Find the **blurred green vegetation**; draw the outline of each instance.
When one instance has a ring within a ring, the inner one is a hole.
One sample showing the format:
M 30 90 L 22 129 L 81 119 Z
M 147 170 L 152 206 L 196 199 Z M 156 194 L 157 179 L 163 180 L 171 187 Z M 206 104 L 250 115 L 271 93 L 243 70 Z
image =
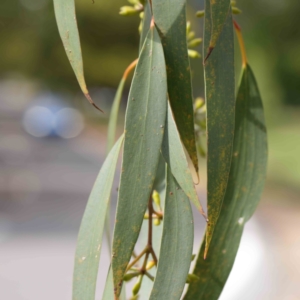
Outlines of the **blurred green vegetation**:
M 64 52 L 56 24 L 52 0 L 12 0 L 0 2 L 0 59 L 1 63 L 0 74 L 2 78 L 16 72 L 41 82 L 51 88 L 58 89 L 77 90 L 78 88 L 74 75 Z M 89 86 L 116 86 L 126 66 L 137 57 L 137 50 L 139 39 L 138 31 L 139 17 L 125 18 L 118 14 L 119 8 L 125 2 L 121 0 L 108 1 L 98 0 L 93 4 L 92 0 L 81 0 L 76 2 L 77 6 L 77 18 L 81 37 L 86 78 Z M 40 1 L 45 2 L 44 6 L 34 5 Z M 35 6 L 41 9 L 33 9 Z
M 300 0 L 283 1 L 279 0 L 237 0 L 237 5 L 244 13 L 235 17 L 242 28 L 247 49 L 248 58 L 255 72 L 264 102 L 269 133 L 270 162 L 269 167 L 269 180 L 278 183 L 299 188 L 300 184 L 300 81 L 300 20 L 299 16 Z M 20 73 L 27 79 L 38 82 L 41 88 L 56 91 L 63 91 L 75 95 L 79 93 L 79 88 L 70 65 L 64 52 L 55 21 L 52 0 L 5 0 L 0 2 L 0 80 Z M 139 16 L 125 17 L 118 15 L 120 7 L 129 3 L 125 0 L 94 0 L 76 0 L 78 22 L 82 43 L 86 80 L 89 87 L 116 87 L 126 66 L 137 57 L 139 39 L 138 30 Z M 205 8 L 202 0 L 189 0 L 188 16 L 197 35 L 202 37 L 202 21 L 193 16 L 195 10 Z M 203 96 L 203 76 L 201 60 L 193 60 L 192 65 L 195 96 Z M 239 62 L 236 69 L 239 71 Z

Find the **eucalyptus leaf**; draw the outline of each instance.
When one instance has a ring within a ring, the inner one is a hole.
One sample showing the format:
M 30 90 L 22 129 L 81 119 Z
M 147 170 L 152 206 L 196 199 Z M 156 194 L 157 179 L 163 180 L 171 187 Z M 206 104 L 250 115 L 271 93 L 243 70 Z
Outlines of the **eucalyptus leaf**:
M 243 71 L 242 78 L 237 97 L 236 107 L 234 148 L 229 180 L 227 189 L 219 219 L 211 242 L 209 254 L 206 260 L 203 260 L 205 246 L 203 242 L 197 261 L 194 272 L 200 279 L 197 283 L 191 283 L 184 300 L 217 300 L 221 293 L 233 266 L 234 262 L 239 246 L 245 223 L 250 219 L 254 212 L 260 199 L 263 189 L 266 175 L 267 163 L 267 137 L 262 102 L 256 82 L 255 78 L 250 67 L 247 65 Z
M 102 243 L 102 238 L 105 225 L 105 217 L 110 200 L 110 196 L 118 157 L 123 141 L 123 134 L 117 142 L 107 157 L 103 165 L 97 178 L 89 198 L 84 215 L 82 220 L 78 237 L 75 259 L 74 273 L 73 278 L 73 300 L 94 300 L 96 288 L 96 284 Z
M 113 243 L 113 253 L 112 264 L 115 292 L 118 297 L 122 284 L 124 274 L 139 234 L 147 204 L 151 195 L 160 156 L 160 150 L 163 136 L 167 105 L 167 88 L 166 71 L 163 50 L 159 36 L 155 26 L 151 26 L 150 30 L 143 46 L 135 72 L 129 96 L 125 125 L 125 137 L 122 170 L 118 200 L 116 220 Z
M 198 174 L 198 161 L 195 138 L 194 125 L 193 99 L 191 81 L 190 67 L 187 48 L 186 25 L 186 0 L 152 0 L 152 6 L 155 23 L 161 36 L 163 45 L 167 68 L 168 88 L 169 97 L 176 124 L 182 141 L 193 163 L 195 169 Z
M 82 91 L 89 102 L 95 107 L 99 110 L 102 111 L 93 101 L 90 96 L 87 88 L 84 76 L 82 55 L 79 35 L 76 17 L 75 4 L 74 0 L 54 0 L 54 6 L 56 19 L 60 35 L 67 55 L 76 76 Z
M 163 230 L 160 253 L 160 257 L 150 300 L 175 300 L 180 299 L 185 285 L 190 266 L 190 259 L 192 255 L 194 230 L 193 223 L 193 216 L 189 200 L 184 192 L 176 181 L 171 172 L 170 168 L 167 169 L 167 178 L 166 195 L 164 211 Z
M 234 132 L 235 98 L 234 52 L 234 41 L 232 16 L 229 14 L 219 39 L 213 52 L 205 65 L 205 84 L 206 96 L 207 118 L 207 170 L 208 218 L 209 220 L 206 237 L 206 247 L 205 256 L 206 256 L 214 229 L 218 219 L 225 193 L 230 169 Z M 205 48 L 208 47 L 211 37 L 211 15 L 205 12 L 205 34 L 204 38 Z M 206 10 L 210 11 L 210 0 L 206 0 Z
M 203 210 L 198 198 L 193 181 L 192 175 L 190 171 L 184 150 L 182 146 L 179 134 L 174 120 L 170 106 L 168 106 L 168 110 L 167 114 L 164 137 L 162 145 L 162 154 L 167 163 L 170 168 L 173 175 L 176 179 L 178 183 L 183 190 L 187 196 L 201 213 L 204 214 Z

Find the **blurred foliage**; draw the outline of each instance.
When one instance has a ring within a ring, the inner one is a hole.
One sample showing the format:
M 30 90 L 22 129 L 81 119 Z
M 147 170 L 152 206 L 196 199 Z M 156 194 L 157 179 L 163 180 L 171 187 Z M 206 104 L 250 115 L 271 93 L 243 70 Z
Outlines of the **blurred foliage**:
M 0 2 L 0 55 L 1 67 L 0 74 L 2 78 L 12 73 L 20 73 L 28 77 L 39 80 L 54 89 L 73 89 L 78 90 L 78 85 L 61 43 L 55 19 L 52 1 L 48 0 L 12 0 Z M 92 0 L 76 0 L 78 24 L 81 37 L 86 78 L 89 86 L 116 86 L 124 70 L 131 61 L 137 57 L 138 41 L 138 28 L 139 17 L 124 18 L 118 14 L 119 8 L 126 1 L 122 0 L 107 1 L 97 0 L 93 4 Z
M 252 1 L 238 0 L 238 5 L 243 11 L 242 15 L 236 17 L 243 29 L 249 54 L 249 58 L 253 63 L 253 67 L 261 78 L 258 77 L 264 98 L 272 99 L 272 103 L 283 103 L 293 105 L 300 105 L 300 58 L 298 54 L 300 50 L 300 38 L 299 23 L 300 0 L 283 1 L 279 0 Z M 4 77 L 12 73 L 20 73 L 30 78 L 39 80 L 51 88 L 55 89 L 78 90 L 77 83 L 63 49 L 55 21 L 52 0 L 6 0 L 0 2 L 0 77 Z M 137 57 L 139 16 L 125 17 L 119 15 L 119 8 L 129 3 L 125 0 L 94 0 L 76 0 L 79 29 L 81 36 L 86 79 L 89 86 L 110 86 L 116 87 L 123 71 L 130 62 Z M 192 9 L 204 9 L 203 1 L 190 0 L 189 17 L 193 23 L 194 14 Z M 195 87 L 196 96 L 203 94 L 203 85 Z M 194 25 L 194 29 L 198 25 L 197 35 L 202 35 L 201 21 Z M 196 77 L 202 78 L 201 72 L 194 69 Z M 201 64 L 201 60 L 191 63 L 198 68 Z
M 300 4 L 300 0 L 294 0 L 284 1 L 280 0 L 250 1 L 240 0 L 239 2 L 244 13 L 240 19 L 244 30 L 247 34 L 246 38 L 248 48 L 262 48 L 267 55 L 266 59 L 272 62 L 273 66 L 273 76 L 277 77 L 278 82 L 282 90 L 282 99 L 284 103 L 292 105 L 300 105 L 300 50 L 300 34 L 299 27 L 300 23 L 299 18 Z

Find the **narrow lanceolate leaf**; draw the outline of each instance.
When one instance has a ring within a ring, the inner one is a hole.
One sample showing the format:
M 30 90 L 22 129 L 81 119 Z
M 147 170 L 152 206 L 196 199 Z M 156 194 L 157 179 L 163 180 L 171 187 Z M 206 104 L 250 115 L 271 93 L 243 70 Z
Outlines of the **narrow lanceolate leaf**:
M 163 156 L 171 170 L 172 173 L 175 178 L 180 186 L 199 211 L 203 214 L 203 210 L 199 201 L 194 185 L 192 177 L 185 154 L 181 142 L 177 128 L 174 120 L 170 106 L 168 106 L 167 118 L 166 119 L 165 132 L 162 145 L 162 152 Z
M 217 41 L 223 29 L 223 27 L 230 11 L 230 0 L 207 0 L 210 1 L 210 7 L 206 6 L 205 11 L 206 9 L 206 14 L 210 14 L 211 24 L 211 34 L 210 38 L 209 47 L 205 47 L 205 59 L 207 59 L 209 55 L 210 55 L 217 43 Z
M 236 107 L 236 120 L 233 157 L 228 185 L 221 213 L 211 242 L 210 251 L 207 260 L 203 260 L 204 247 L 204 242 L 193 273 L 201 278 L 197 283 L 191 284 L 187 293 L 184 299 L 189 300 L 199 299 L 204 300 L 218 300 L 232 268 L 240 242 L 245 222 L 247 222 L 253 214 L 260 199 L 265 180 L 267 161 L 267 140 L 263 109 L 262 103 L 254 76 L 249 66 L 246 66 L 243 73 L 238 93 Z
M 113 243 L 113 253 L 112 264 L 116 294 L 119 295 L 124 273 L 131 256 L 134 246 L 138 237 L 149 198 L 151 194 L 155 177 L 160 154 L 160 150 L 164 131 L 163 129 L 165 122 L 167 103 L 167 88 L 165 63 L 162 46 L 156 29 L 153 25 L 148 34 L 141 52 L 129 96 L 125 127 L 125 138 L 122 170 Z
M 218 219 L 225 193 L 230 169 L 234 130 L 235 98 L 235 88 L 234 84 L 235 80 L 234 69 L 234 42 L 232 16 L 229 14 L 222 32 L 215 48 L 205 66 L 205 81 L 207 114 L 207 137 L 208 141 L 207 152 L 207 170 L 208 216 L 209 222 L 206 237 L 206 248 L 205 257 L 207 252 L 214 228 Z M 210 14 L 205 14 L 205 47 L 209 45 L 211 34 L 211 19 Z M 209 9 L 210 1 L 206 0 L 206 8 Z
M 154 19 L 162 39 L 167 67 L 168 85 L 168 89 L 169 97 L 175 120 L 181 139 L 190 157 L 197 172 L 198 172 L 198 161 L 196 147 L 194 127 L 193 99 L 192 94 L 190 68 L 187 49 L 186 34 L 186 30 L 185 26 L 186 22 L 185 0 L 152 0 Z
M 73 300 L 94 300 L 96 288 L 97 277 L 103 233 L 105 224 L 105 218 L 110 197 L 118 156 L 123 140 L 123 135 L 117 142 L 110 152 L 103 165 L 97 178 L 89 199 L 82 221 L 79 233 L 75 258 L 75 263 L 73 279 Z
M 75 4 L 74 0 L 54 0 L 55 15 L 60 35 L 67 55 L 78 81 L 82 91 L 86 97 L 89 102 L 95 107 L 101 111 L 101 109 L 97 107 L 91 98 L 87 89 L 85 80 L 84 76 L 82 55 L 79 34 L 77 24 L 75 8 Z
M 190 259 L 192 255 L 193 245 L 193 236 L 194 232 L 192 211 L 190 205 L 189 200 L 176 181 L 172 174 L 170 169 L 167 170 L 167 179 L 166 196 L 164 212 L 163 231 L 160 253 L 160 257 L 156 274 L 153 289 L 149 300 L 175 300 L 180 299 L 185 285 L 190 266 Z

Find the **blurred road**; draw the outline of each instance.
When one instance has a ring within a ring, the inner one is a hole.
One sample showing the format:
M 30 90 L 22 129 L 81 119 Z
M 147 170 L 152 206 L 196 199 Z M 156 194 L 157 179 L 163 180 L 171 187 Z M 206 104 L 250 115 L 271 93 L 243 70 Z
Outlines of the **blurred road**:
M 73 264 L 77 233 L 88 197 L 105 155 L 105 130 L 86 129 L 80 137 L 69 140 L 54 138 L 35 139 L 26 134 L 17 122 L 1 120 L 0 128 L 0 299 L 15 300 L 60 300 L 71 299 L 71 291 Z M 299 209 L 294 210 L 293 219 L 288 209 L 268 201 L 263 203 L 255 219 L 246 225 L 246 230 L 238 257 L 229 281 L 220 300 L 274 300 L 278 299 L 291 300 L 300 299 L 299 283 L 300 258 L 297 251 L 299 245 L 287 250 L 282 248 L 288 244 L 292 247 L 297 233 L 288 229 L 299 227 Z M 104 243 L 99 274 L 99 286 L 96 299 L 101 299 L 101 293 L 105 280 L 109 259 L 107 244 Z M 204 222 L 201 217 L 196 219 L 195 226 L 197 230 L 195 252 L 201 241 L 204 228 Z M 118 183 L 117 177 L 113 189 L 113 199 L 116 199 L 116 190 Z M 277 198 L 273 195 L 266 194 L 264 198 Z M 288 240 L 286 244 L 282 244 L 282 240 Z M 204 194 L 203 186 L 199 193 Z

